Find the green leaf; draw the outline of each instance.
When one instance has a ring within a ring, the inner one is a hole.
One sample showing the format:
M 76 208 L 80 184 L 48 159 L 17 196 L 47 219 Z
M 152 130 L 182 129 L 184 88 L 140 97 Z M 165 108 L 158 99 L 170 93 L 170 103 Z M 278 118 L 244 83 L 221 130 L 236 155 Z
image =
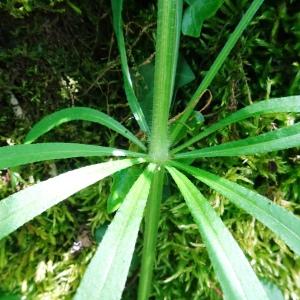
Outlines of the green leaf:
M 188 158 L 211 157 L 234 156 L 250 155 L 254 155 L 264 153 L 296 147 L 300 146 L 300 123 L 295 124 L 295 125 L 280 129 L 253 137 L 248 138 L 236 141 L 226 143 L 219 145 L 183 153 L 175 154 L 175 158 Z
M 100 244 L 106 232 L 109 225 L 108 221 L 107 223 L 106 221 L 105 223 L 95 229 L 95 240 L 97 244 Z
M 154 63 L 152 62 L 147 64 L 140 67 L 139 72 L 142 77 L 142 82 L 137 85 L 137 94 L 140 99 L 140 104 L 146 117 L 148 124 L 151 124 L 152 116 L 152 103 L 153 97 L 154 75 Z M 175 80 L 174 95 L 178 89 L 186 85 L 195 79 L 195 76 L 191 68 L 184 57 L 179 54 L 176 75 Z M 172 100 L 174 101 L 175 96 Z
M 176 162 L 171 162 L 170 164 L 187 172 L 199 180 L 203 182 L 227 198 L 236 205 L 250 214 L 272 230 L 274 232 L 296 253 L 300 256 L 300 218 L 266 198 L 251 190 L 240 185 L 215 175 L 206 171 Z
M 0 300 L 21 300 L 22 298 L 22 297 L 18 295 L 8 294 L 4 294 L 0 292 Z
M 116 35 L 119 50 L 121 58 L 121 63 L 124 81 L 124 85 L 125 91 L 129 105 L 133 114 L 141 129 L 143 131 L 149 135 L 149 127 L 146 121 L 145 115 L 144 115 L 134 91 L 130 73 L 126 54 L 125 43 L 124 39 L 122 25 L 123 27 L 122 14 L 123 0 L 111 0 L 112 5 L 113 21 L 114 30 Z
M 88 299 L 99 300 L 117 300 L 121 299 L 123 289 L 124 289 L 139 229 L 150 188 L 151 180 L 155 166 L 151 164 L 140 176 L 130 190 L 107 230 L 104 237 L 97 250 L 97 251 L 88 267 L 75 296 L 74 300 L 84 300 Z
M 176 126 L 172 130 L 170 137 L 171 141 L 173 144 L 177 142 L 177 137 L 181 131 L 184 125 L 193 111 L 198 102 L 202 95 L 209 86 L 221 68 L 224 62 L 236 44 L 238 40 L 242 34 L 253 18 L 255 14 L 265 0 L 254 0 L 227 41 L 223 48 L 212 65 L 199 86 L 189 101 L 184 112 L 180 118 L 176 123 Z
M 183 174 L 174 168 L 167 167 L 167 168 L 177 185 L 182 194 L 197 225 L 204 242 L 206 244 L 209 255 L 223 290 L 225 299 L 232 300 L 266 300 L 268 298 L 261 284 L 241 250 L 229 231 L 223 223 L 217 214 L 191 181 Z
M 285 299 L 282 292 L 281 291 L 276 285 L 270 282 L 265 279 L 261 279 L 261 282 L 269 298 L 269 299 L 276 300 L 283 300 Z
M 39 144 L 34 144 L 20 145 L 0 147 L 0 169 L 8 168 L 26 164 L 36 162 L 55 159 L 61 159 L 79 157 L 104 156 L 124 156 L 141 157 L 145 157 L 145 154 L 124 150 L 113 148 L 82 144 L 70 143 L 43 143 Z
M 140 67 L 138 71 L 140 72 L 138 72 L 141 76 L 142 77 L 140 81 L 136 80 L 136 87 L 137 95 L 140 101 L 140 104 L 151 130 L 152 115 L 153 105 L 152 101 L 153 99 L 153 95 L 154 73 L 154 64 L 155 63 L 151 62 Z
M 89 108 L 83 107 L 74 107 L 60 110 L 49 115 L 45 117 L 37 123 L 34 126 L 27 135 L 25 139 L 25 143 L 31 143 L 42 135 L 46 133 L 55 127 L 60 125 L 66 122 L 77 120 L 81 120 L 93 122 L 103 125 L 117 132 L 123 136 L 127 138 L 132 142 L 140 147 L 141 149 L 146 150 L 146 148 L 141 141 L 137 138 L 127 129 L 117 121 L 109 116 L 97 110 Z
M 113 185 L 112 185 L 109 197 L 107 201 L 107 209 L 108 213 L 111 213 L 118 209 L 125 197 L 128 193 L 131 187 L 136 180 L 138 178 L 142 171 L 142 169 L 137 167 L 130 167 L 132 168 L 122 170 L 113 175 Z
M 19 227 L 41 213 L 77 192 L 114 173 L 122 169 L 127 168 L 135 164 L 144 162 L 144 159 L 126 159 L 124 160 L 112 161 L 89 166 L 68 172 L 47 180 L 34 185 L 12 195 L 0 201 L 0 239 L 11 233 Z
M 251 117 L 258 116 L 265 114 L 275 113 L 294 112 L 300 112 L 300 96 L 291 96 L 289 97 L 275 98 L 273 99 L 261 101 L 258 102 L 241 109 L 238 111 L 223 119 L 204 130 L 185 143 L 176 148 L 172 150 L 172 153 L 176 153 L 209 135 L 229 125 Z
M 190 6 L 186 9 L 183 16 L 182 25 L 182 34 L 194 37 L 199 37 L 201 30 L 203 22 L 207 19 L 215 15 L 215 14 L 222 4 L 223 4 L 224 0 L 197 0 L 193 1 L 189 1 Z
M 178 89 L 186 85 L 191 82 L 196 78 L 194 73 L 188 63 L 184 57 L 184 56 L 179 54 L 178 61 L 176 76 L 175 81 L 175 89 Z

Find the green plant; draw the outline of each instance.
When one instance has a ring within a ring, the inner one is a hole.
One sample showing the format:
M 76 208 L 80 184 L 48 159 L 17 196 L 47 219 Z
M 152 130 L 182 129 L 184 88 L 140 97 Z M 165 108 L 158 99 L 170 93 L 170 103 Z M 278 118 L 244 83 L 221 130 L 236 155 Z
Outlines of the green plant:
M 211 187 L 259 220 L 281 237 L 294 252 L 300 254 L 300 223 L 299 218 L 255 192 L 206 171 L 190 166 L 193 160 L 204 157 L 233 156 L 251 155 L 295 147 L 300 145 L 300 126 L 297 124 L 261 135 L 219 145 L 186 152 L 180 151 L 228 125 L 251 117 L 269 113 L 300 111 L 300 97 L 298 96 L 261 101 L 246 107 L 202 131 L 178 146 L 195 106 L 221 67 L 227 56 L 263 1 L 254 0 L 252 4 L 210 69 L 181 116 L 174 122 L 169 125 L 169 112 L 173 95 L 181 25 L 182 1 L 158 1 L 158 24 L 153 98 L 152 127 L 148 124 L 134 92 L 127 63 L 121 18 L 122 2 L 113 0 L 114 26 L 119 46 L 126 93 L 128 101 L 134 116 L 149 140 L 149 149 L 138 139 L 118 122 L 101 112 L 87 108 L 76 108 L 64 109 L 45 118 L 35 125 L 26 137 L 25 144 L 0 148 L 0 168 L 7 168 L 44 160 L 76 157 L 101 156 L 127 156 L 131 159 L 111 161 L 78 169 L 37 184 L 2 200 L 0 204 L 0 237 L 4 237 L 37 215 L 85 187 L 103 178 L 125 169 L 147 163 L 148 165 L 128 191 L 89 266 L 76 295 L 74 299 L 120 299 L 125 283 L 134 249 L 135 243 L 145 207 L 145 238 L 138 296 L 139 299 L 148 299 L 150 292 L 152 271 L 155 255 L 155 246 L 163 187 L 166 171 L 171 175 L 182 194 L 198 226 L 223 290 L 226 299 L 264 299 L 268 298 L 241 250 L 208 202 L 188 178 L 178 170 L 182 170 Z M 30 144 L 57 125 L 73 120 L 84 120 L 99 123 L 114 130 L 130 140 L 135 145 L 129 150 L 96 146 L 65 143 Z M 191 26 L 200 26 L 205 18 L 212 15 L 223 1 L 210 1 L 213 5 L 210 11 L 201 16 L 201 5 L 207 1 L 187 1 L 190 6 L 183 16 L 185 21 L 192 9 L 201 21 L 198 25 L 191 21 Z M 136 146 L 143 152 L 136 152 Z

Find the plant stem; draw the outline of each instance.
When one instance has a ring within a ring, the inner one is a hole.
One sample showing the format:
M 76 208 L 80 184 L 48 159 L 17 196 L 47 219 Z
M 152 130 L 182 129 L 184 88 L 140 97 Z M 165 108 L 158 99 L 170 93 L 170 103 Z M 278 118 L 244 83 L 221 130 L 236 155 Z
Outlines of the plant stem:
M 156 54 L 154 80 L 153 111 L 152 124 L 152 129 L 150 139 L 150 158 L 158 165 L 160 169 L 154 175 L 150 196 L 148 200 L 147 209 L 145 219 L 145 233 L 139 284 L 138 295 L 138 300 L 147 300 L 151 291 L 151 285 L 155 255 L 155 251 L 160 212 L 160 205 L 163 191 L 164 171 L 163 167 L 159 166 L 168 160 L 169 155 L 168 128 L 169 111 L 173 92 L 177 65 L 182 13 L 183 0 L 158 0 L 158 7 L 157 31 L 156 46 Z
M 228 56 L 242 34 L 253 18 L 255 14 L 265 0 L 254 0 L 248 9 L 231 35 L 209 70 L 198 88 L 190 100 L 183 114 L 177 122 L 171 134 L 171 141 L 173 144 L 176 143 L 176 139 L 180 133 L 185 123 L 191 114 L 194 108 L 198 102 L 198 100 L 211 83 L 222 66 L 224 62 Z M 179 151 L 193 143 L 194 142 L 188 142 L 181 146 L 176 148 L 176 152 Z
M 168 159 L 169 142 L 168 141 L 168 126 L 169 112 L 171 101 L 173 94 L 174 85 L 178 55 L 178 51 L 181 19 L 182 15 L 182 0 L 158 0 L 158 7 L 157 35 L 156 42 L 156 54 L 154 80 L 152 129 L 150 140 L 150 155 L 154 162 L 159 164 L 162 163 Z
M 138 291 L 138 300 L 147 300 L 151 291 L 151 285 L 152 281 L 153 269 L 155 258 L 155 253 L 158 228 L 159 224 L 160 212 L 160 207 L 162 196 L 163 191 L 164 175 L 164 168 L 155 173 L 152 183 L 150 193 L 146 210 L 145 223 L 144 246 L 143 244 L 142 262 L 140 274 L 139 286 Z

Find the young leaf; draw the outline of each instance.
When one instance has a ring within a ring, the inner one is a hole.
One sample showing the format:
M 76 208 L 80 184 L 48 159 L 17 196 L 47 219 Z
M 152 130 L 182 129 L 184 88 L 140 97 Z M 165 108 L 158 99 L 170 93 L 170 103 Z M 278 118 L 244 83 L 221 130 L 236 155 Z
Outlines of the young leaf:
M 107 209 L 108 213 L 111 213 L 118 209 L 125 197 L 128 193 L 131 187 L 141 173 L 142 169 L 137 167 L 133 167 L 126 169 L 120 171 L 113 175 L 113 185 L 112 185 L 109 197 L 107 201 Z
M 204 130 L 185 143 L 177 147 L 170 152 L 175 153 L 185 148 L 200 140 L 214 132 L 223 128 L 229 125 L 251 117 L 258 116 L 264 114 L 274 113 L 293 112 L 300 112 L 300 96 L 291 96 L 289 97 L 284 97 L 261 101 L 258 102 L 241 109 L 238 111 L 223 119 Z
M 187 172 L 199 180 L 203 182 L 227 198 L 236 205 L 252 215 L 268 227 L 280 237 L 296 253 L 300 256 L 300 218 L 292 214 L 292 213 L 277 205 L 265 197 L 240 185 L 203 170 L 189 166 L 176 162 L 171 162 L 172 166 L 179 168 Z
M 233 156 L 252 155 L 270 152 L 300 146 L 300 123 L 297 124 L 253 137 L 248 138 L 236 141 L 226 143 L 219 145 L 183 153 L 175 154 L 175 158 L 189 158 L 210 157 Z
M 200 233 L 207 248 L 212 263 L 222 287 L 225 299 L 236 300 L 266 300 L 268 298 L 261 284 L 243 253 L 229 231 L 208 202 L 188 178 L 180 172 L 174 168 L 166 167 L 176 183 L 184 198 L 195 221 L 198 226 Z
M 215 15 L 216 12 L 220 7 L 223 4 L 224 0 L 196 0 L 190 1 L 190 5 L 185 11 L 183 16 L 182 25 L 182 34 L 194 37 L 199 37 L 201 30 L 203 22 L 207 19 Z
M 77 120 L 81 120 L 93 122 L 103 125 L 117 132 L 123 136 L 127 138 L 132 142 L 140 147 L 141 149 L 146 150 L 146 148 L 143 144 L 138 138 L 122 125 L 117 121 L 109 116 L 97 110 L 89 108 L 83 107 L 74 107 L 60 110 L 49 115 L 45 117 L 37 123 L 34 126 L 27 135 L 25 139 L 25 143 L 31 143 L 35 140 L 55 127 L 60 125 L 66 122 Z
M 124 150 L 114 148 L 91 145 L 71 143 L 42 143 L 40 144 L 31 144 L 10 146 L 0 147 L 0 170 L 3 169 L 13 167 L 30 163 L 43 161 L 47 160 L 58 159 L 62 159 L 78 157 L 105 156 L 118 156 L 145 157 L 145 154 Z
M 9 234 L 33 218 L 82 189 L 93 184 L 98 181 L 122 169 L 127 168 L 135 164 L 144 162 L 144 159 L 126 159 L 124 160 L 112 161 L 89 166 L 68 172 L 47 180 L 34 185 L 12 195 L 0 201 L 0 239 Z
M 124 85 L 125 91 L 129 105 L 133 114 L 141 129 L 143 131 L 149 135 L 149 127 L 146 121 L 145 115 L 144 115 L 134 91 L 129 69 L 127 59 L 124 39 L 122 25 L 123 27 L 122 14 L 123 0 L 111 0 L 112 5 L 113 21 L 113 25 L 117 40 L 119 50 L 121 59 L 121 63 L 124 81 Z
M 224 62 L 228 56 L 242 34 L 253 18 L 255 14 L 262 4 L 264 0 L 254 0 L 227 41 L 225 45 L 221 51 L 205 76 L 203 80 L 190 100 L 183 114 L 177 122 L 174 128 L 171 133 L 171 139 L 172 143 L 177 143 L 177 137 L 197 104 L 199 99 L 211 83 L 221 68 Z
M 107 230 L 104 237 L 99 246 L 95 255 L 90 263 L 78 289 L 74 300 L 81 300 L 92 299 L 95 300 L 117 300 L 121 299 L 123 289 L 124 289 L 138 233 L 141 220 L 148 196 L 152 177 L 155 166 L 151 164 L 140 176 L 130 190 Z

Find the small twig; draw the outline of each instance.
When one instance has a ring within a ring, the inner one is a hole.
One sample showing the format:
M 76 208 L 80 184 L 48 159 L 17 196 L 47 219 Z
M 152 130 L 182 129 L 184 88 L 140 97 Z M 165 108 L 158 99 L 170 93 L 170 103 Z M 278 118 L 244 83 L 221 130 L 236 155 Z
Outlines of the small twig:
M 99 81 L 99 80 L 105 76 L 107 72 L 119 65 L 119 59 L 117 59 L 108 63 L 107 64 L 104 69 L 102 69 L 98 76 L 97 76 L 95 80 L 81 95 L 82 96 L 84 96 L 88 94 L 93 87 L 95 87 Z
M 155 52 L 153 52 L 150 56 L 143 61 L 139 66 L 138 64 L 138 68 L 139 68 L 147 64 L 151 63 L 155 55 Z
M 211 103 L 212 101 L 212 95 L 210 91 L 211 90 L 207 90 L 205 91 L 209 93 L 209 97 L 206 103 L 203 108 L 202 108 L 198 111 L 201 112 L 207 109 Z

